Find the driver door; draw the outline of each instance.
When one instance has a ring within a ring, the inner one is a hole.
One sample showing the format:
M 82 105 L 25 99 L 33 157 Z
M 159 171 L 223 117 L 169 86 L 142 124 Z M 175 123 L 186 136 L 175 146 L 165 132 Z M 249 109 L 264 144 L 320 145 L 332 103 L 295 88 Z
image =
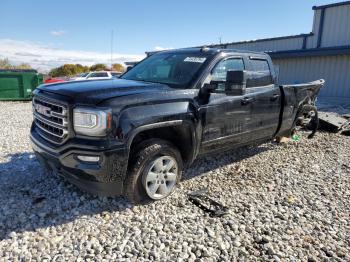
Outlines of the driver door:
M 251 103 L 243 103 L 244 100 L 251 95 L 229 95 L 224 92 L 225 90 L 226 74 L 228 70 L 245 70 L 245 65 L 243 57 L 228 57 L 218 62 L 206 79 L 205 82 L 220 82 L 216 90 L 210 94 L 207 104 L 203 105 L 200 109 L 203 121 L 202 143 L 201 148 L 203 153 L 221 148 L 230 148 L 234 143 L 236 145 L 245 143 L 249 141 L 248 128 L 252 120 L 252 110 Z

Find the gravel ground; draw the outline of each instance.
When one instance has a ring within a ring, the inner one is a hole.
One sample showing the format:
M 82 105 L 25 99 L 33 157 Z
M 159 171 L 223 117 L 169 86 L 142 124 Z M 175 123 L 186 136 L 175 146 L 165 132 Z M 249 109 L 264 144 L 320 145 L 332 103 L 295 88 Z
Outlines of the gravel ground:
M 272 261 L 350 261 L 350 148 L 349 137 L 319 132 L 314 139 L 307 140 L 304 135 L 300 141 L 281 144 L 268 143 L 255 147 L 249 147 L 200 159 L 185 173 L 185 177 L 178 190 L 166 200 L 144 206 L 133 206 L 122 198 L 99 198 L 83 193 L 68 183 L 44 173 L 35 159 L 30 146 L 28 136 L 31 119 L 31 103 L 0 102 L 0 113 L 1 130 L 0 139 L 0 261 L 42 261 L 46 260 L 93 261 L 99 260 L 138 261 L 154 260 L 163 261 L 215 261 L 219 260 Z M 186 200 L 186 193 L 207 186 L 211 195 L 230 208 L 229 214 L 220 218 L 212 218 Z

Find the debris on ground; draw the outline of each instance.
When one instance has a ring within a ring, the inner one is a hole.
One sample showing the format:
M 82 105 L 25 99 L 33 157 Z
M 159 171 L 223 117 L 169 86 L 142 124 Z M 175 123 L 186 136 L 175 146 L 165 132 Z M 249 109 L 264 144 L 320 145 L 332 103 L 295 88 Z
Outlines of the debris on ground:
M 188 194 L 188 197 L 190 201 L 191 202 L 200 208 L 207 213 L 209 213 L 211 217 L 220 217 L 228 213 L 228 208 L 226 207 L 221 203 L 213 199 L 208 196 L 208 190 L 209 189 L 205 188 L 200 190 L 192 192 Z
M 346 136 L 350 136 L 350 125 L 349 127 L 341 132 L 341 134 Z
M 332 132 L 339 132 L 342 128 L 348 124 L 349 120 L 341 116 L 336 113 L 330 112 L 319 112 L 320 126 L 321 129 L 326 130 Z
M 343 135 L 350 136 L 350 99 L 337 99 L 331 103 L 328 103 L 331 101 L 318 101 L 318 106 L 320 113 L 320 129 L 328 132 L 339 133 Z
M 300 136 L 296 134 L 295 133 L 292 137 L 292 140 L 296 142 L 300 141 Z
M 344 116 L 334 112 L 319 112 L 319 118 L 320 124 L 319 129 L 322 130 L 335 133 L 340 132 L 340 133 L 345 135 L 350 132 L 350 119 L 345 116 L 344 118 Z
M 281 137 L 276 137 L 276 142 L 279 143 L 283 143 L 281 144 L 285 143 L 288 143 L 291 139 L 291 138 L 283 136 Z

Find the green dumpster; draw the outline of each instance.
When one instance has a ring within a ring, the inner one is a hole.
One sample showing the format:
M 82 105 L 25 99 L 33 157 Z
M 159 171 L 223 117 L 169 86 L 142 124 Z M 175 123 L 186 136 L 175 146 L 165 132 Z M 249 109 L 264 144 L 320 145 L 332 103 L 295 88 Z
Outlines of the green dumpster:
M 39 75 L 36 70 L 0 70 L 0 100 L 30 100 L 32 95 L 32 91 L 39 85 L 43 83 L 43 77 L 40 73 Z

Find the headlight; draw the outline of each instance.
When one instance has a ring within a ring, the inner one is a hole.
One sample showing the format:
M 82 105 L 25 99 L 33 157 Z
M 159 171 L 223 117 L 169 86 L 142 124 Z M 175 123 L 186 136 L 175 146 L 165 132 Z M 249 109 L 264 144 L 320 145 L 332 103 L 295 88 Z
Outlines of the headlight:
M 87 108 L 77 108 L 73 110 L 73 117 L 74 129 L 76 133 L 89 136 L 105 136 L 107 128 L 110 128 L 112 119 L 110 110 L 91 109 Z

